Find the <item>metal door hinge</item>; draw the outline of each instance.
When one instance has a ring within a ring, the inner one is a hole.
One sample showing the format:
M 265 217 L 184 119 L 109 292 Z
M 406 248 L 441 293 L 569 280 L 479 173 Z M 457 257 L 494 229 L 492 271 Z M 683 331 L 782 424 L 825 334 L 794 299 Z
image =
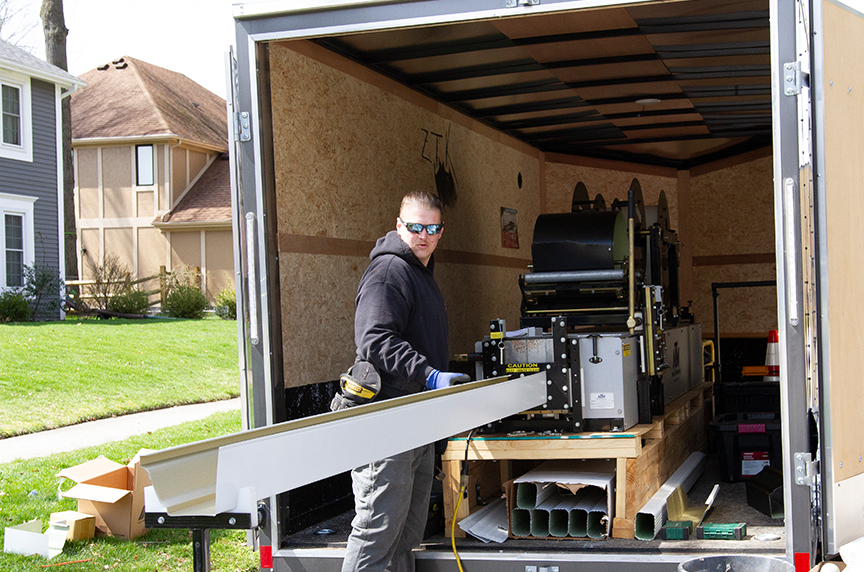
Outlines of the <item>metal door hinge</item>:
M 816 468 L 810 453 L 796 453 L 794 456 L 794 480 L 796 484 L 810 487 L 814 485 L 815 481 L 815 472 Z
M 794 62 L 788 62 L 783 65 L 784 87 L 784 92 L 786 96 L 793 96 L 801 94 L 803 87 L 809 87 L 809 75 L 802 71 L 800 62 L 796 61 Z
M 509 8 L 521 6 L 532 6 L 540 4 L 540 0 L 505 0 L 505 6 Z
M 247 142 L 251 140 L 251 124 L 249 112 L 244 111 L 244 112 L 235 113 L 235 140 L 238 140 L 242 142 Z

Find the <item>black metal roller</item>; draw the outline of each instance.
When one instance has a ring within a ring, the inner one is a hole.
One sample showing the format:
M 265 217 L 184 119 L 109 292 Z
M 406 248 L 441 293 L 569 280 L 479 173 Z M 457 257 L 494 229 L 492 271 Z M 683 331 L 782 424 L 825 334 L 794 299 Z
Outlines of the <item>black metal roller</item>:
M 671 231 L 667 198 L 665 192 L 661 190 L 658 200 L 657 211 L 657 222 L 661 229 L 667 230 Z
M 608 210 L 607 207 L 606 202 L 602 194 L 598 193 L 594 200 L 594 211 L 604 211 Z
M 571 212 L 576 212 L 582 210 L 592 210 L 592 202 L 588 194 L 587 188 L 583 182 L 579 181 L 574 188 L 571 208 Z
M 644 203 L 641 186 L 638 179 L 634 178 L 630 185 L 630 190 L 633 190 L 634 194 L 634 199 L 637 224 L 644 226 L 646 221 Z

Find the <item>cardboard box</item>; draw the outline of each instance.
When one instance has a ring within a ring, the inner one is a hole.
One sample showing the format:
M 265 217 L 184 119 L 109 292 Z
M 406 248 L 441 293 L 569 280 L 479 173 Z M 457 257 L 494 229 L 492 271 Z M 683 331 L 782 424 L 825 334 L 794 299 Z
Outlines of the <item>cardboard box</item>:
M 142 450 L 126 465 L 121 465 L 102 456 L 79 465 L 62 470 L 57 475 L 78 483 L 62 496 L 78 499 L 78 512 L 95 516 L 95 528 L 107 534 L 127 539 L 132 539 L 144 534 L 144 487 L 151 484 L 147 472 L 140 468 L 140 457 Z
M 67 527 L 66 540 L 87 540 L 94 537 L 95 533 L 95 516 L 75 511 L 64 511 L 62 512 L 51 513 L 49 521 L 51 526 L 56 528 Z

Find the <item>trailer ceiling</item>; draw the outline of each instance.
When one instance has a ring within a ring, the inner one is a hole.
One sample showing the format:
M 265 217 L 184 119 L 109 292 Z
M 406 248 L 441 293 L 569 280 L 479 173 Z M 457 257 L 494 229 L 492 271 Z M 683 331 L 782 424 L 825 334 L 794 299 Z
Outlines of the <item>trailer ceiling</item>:
M 382 31 L 316 39 L 317 43 L 365 65 L 547 153 L 557 153 L 619 160 L 684 169 L 771 145 L 770 43 L 768 1 L 698 0 L 685 2 L 668 2 L 497 19 L 419 28 Z

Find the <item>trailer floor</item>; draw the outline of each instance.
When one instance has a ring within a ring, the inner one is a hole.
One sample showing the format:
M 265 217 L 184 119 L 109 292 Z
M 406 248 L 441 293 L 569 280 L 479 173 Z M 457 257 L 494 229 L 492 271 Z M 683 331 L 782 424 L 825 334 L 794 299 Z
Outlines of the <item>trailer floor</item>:
M 584 539 L 509 539 L 502 543 L 484 543 L 472 537 L 457 539 L 456 546 L 460 555 L 468 556 L 474 553 L 489 552 L 517 554 L 531 552 L 550 554 L 572 552 L 642 555 L 708 553 L 752 553 L 779 556 L 785 555 L 786 546 L 783 519 L 774 519 L 747 505 L 745 482 L 729 483 L 720 481 L 717 455 L 709 455 L 704 473 L 688 494 L 691 505 L 704 503 L 715 484 L 720 484 L 719 493 L 705 519 L 705 523 L 747 523 L 747 537 L 743 540 L 696 540 L 694 534 L 691 540 L 659 540 L 648 541 L 609 538 L 600 540 Z M 282 547 L 289 550 L 326 549 L 344 549 L 350 530 L 353 510 L 284 538 Z M 425 539 L 417 556 L 422 559 L 425 553 L 443 552 L 452 553 L 451 540 L 440 532 Z

